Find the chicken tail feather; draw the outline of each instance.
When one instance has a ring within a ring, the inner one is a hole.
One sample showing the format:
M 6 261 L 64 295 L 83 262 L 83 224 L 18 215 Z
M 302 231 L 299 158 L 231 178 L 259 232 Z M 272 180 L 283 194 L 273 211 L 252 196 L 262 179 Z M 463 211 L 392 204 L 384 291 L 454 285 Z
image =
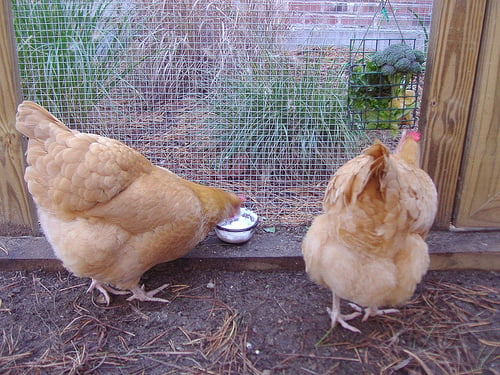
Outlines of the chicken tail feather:
M 16 129 L 29 138 L 44 141 L 53 136 L 54 124 L 58 130 L 72 132 L 63 123 L 44 108 L 33 102 L 25 101 L 19 105 L 16 120 Z

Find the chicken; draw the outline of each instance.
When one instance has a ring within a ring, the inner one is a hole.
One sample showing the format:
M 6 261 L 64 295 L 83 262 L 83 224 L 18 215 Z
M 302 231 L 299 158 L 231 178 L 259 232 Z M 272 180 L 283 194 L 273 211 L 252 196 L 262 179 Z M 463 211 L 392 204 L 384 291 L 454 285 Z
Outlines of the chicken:
M 428 247 L 424 240 L 433 223 L 437 208 L 437 191 L 430 177 L 419 166 L 419 132 L 404 132 L 395 153 L 391 154 L 386 146 L 378 141 L 341 167 L 330 180 L 326 190 L 323 202 L 324 213 L 315 218 L 302 242 L 302 250 L 307 272 L 312 280 L 331 289 L 333 296 L 332 308 L 328 310 L 333 328 L 338 323 L 346 329 L 356 332 L 361 332 L 346 322 L 362 314 L 362 309 L 356 305 L 350 304 L 356 311 L 348 315 L 342 315 L 340 311 L 340 298 L 345 299 L 366 307 L 362 321 L 369 317 L 399 311 L 395 309 L 379 310 L 379 307 L 401 305 L 411 297 L 428 268 L 429 262 Z
M 203 186 L 186 180 L 163 168 L 155 166 L 138 152 L 115 140 L 100 136 L 82 133 L 69 129 L 60 121 L 36 103 L 26 101 L 19 105 L 15 128 L 28 137 L 26 180 L 37 207 L 41 226 L 56 255 L 67 269 L 79 277 L 91 277 L 92 281 L 89 291 L 95 289 L 100 291 L 109 305 L 110 294 L 133 294 L 127 300 L 169 302 L 154 295 L 167 286 L 147 292 L 138 284 L 142 274 L 153 266 L 179 258 L 199 243 L 219 221 L 238 215 L 243 198 L 220 189 Z

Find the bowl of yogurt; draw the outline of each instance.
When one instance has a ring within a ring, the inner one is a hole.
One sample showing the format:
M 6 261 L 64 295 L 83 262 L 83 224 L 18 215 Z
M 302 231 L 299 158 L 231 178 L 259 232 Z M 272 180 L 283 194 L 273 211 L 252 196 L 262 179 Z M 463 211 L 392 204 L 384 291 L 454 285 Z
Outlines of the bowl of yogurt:
M 228 243 L 239 244 L 247 242 L 252 236 L 258 223 L 258 215 L 252 211 L 246 208 L 240 208 L 240 215 L 223 221 L 217 224 L 215 228 L 216 234 L 220 240 Z

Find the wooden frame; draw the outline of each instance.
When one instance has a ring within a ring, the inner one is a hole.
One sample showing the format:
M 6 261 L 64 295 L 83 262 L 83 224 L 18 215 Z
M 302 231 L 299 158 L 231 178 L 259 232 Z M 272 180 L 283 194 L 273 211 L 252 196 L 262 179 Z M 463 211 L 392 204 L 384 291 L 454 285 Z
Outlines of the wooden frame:
M 489 81 L 498 82 L 498 44 L 500 40 L 495 32 L 498 28 L 498 2 L 494 0 L 434 0 L 433 18 L 422 104 L 421 125 L 424 129 L 423 167 L 433 178 L 439 193 L 439 207 L 435 223 L 436 229 L 453 229 L 459 226 L 469 226 L 473 229 L 500 229 L 500 207 L 498 203 L 499 191 L 499 176 L 492 171 L 497 170 L 500 157 L 498 151 L 493 149 L 487 157 L 479 160 L 484 147 L 485 133 L 489 136 L 490 149 L 500 142 L 498 128 L 498 108 L 492 112 L 493 100 L 484 101 L 491 93 L 498 92 L 498 86 L 487 85 Z M 474 213 L 472 207 L 477 207 L 486 213 L 472 220 L 466 220 Z M 496 66 L 488 67 L 486 59 L 496 58 Z M 474 200 L 480 203 L 471 204 Z
M 455 226 L 461 228 L 500 228 L 500 159 L 499 155 L 500 137 L 500 12 L 500 2 L 490 0 L 487 5 L 475 83 L 468 126 L 468 131 L 464 149 L 464 153 L 453 220 Z
M 0 234 L 33 234 L 37 227 L 36 223 L 34 206 L 28 194 L 24 180 L 24 162 L 22 142 L 21 137 L 14 127 L 16 110 L 21 98 L 14 33 L 12 22 L 10 1 L 2 1 L 0 8 L 0 43 L 3 47 L 0 52 L 0 152 Z

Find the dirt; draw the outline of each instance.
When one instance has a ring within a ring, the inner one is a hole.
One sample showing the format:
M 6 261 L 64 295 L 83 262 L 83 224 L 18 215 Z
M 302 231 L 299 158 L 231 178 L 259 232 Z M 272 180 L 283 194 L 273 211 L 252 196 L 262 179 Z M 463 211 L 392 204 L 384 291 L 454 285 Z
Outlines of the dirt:
M 372 318 L 363 323 L 358 319 L 350 322 L 363 332 L 358 334 L 337 327 L 331 331 L 326 308 L 332 302 L 330 293 L 311 282 L 304 272 L 258 272 L 254 271 L 234 272 L 183 267 L 180 263 L 174 262 L 158 271 L 154 269 L 146 273 L 143 280 L 148 290 L 164 283 L 171 285 L 158 295 L 171 301 L 167 304 L 126 301 L 126 296 L 115 297 L 109 307 L 97 303 L 98 295 L 87 294 L 88 280 L 77 278 L 65 272 L 5 272 L 0 274 L 0 331 L 2 335 L 0 350 L 0 372 L 7 374 L 43 373 L 106 374 L 334 374 L 499 374 L 499 303 L 498 272 L 451 271 L 429 272 L 411 300 L 398 314 Z M 350 308 L 343 303 L 343 312 Z

